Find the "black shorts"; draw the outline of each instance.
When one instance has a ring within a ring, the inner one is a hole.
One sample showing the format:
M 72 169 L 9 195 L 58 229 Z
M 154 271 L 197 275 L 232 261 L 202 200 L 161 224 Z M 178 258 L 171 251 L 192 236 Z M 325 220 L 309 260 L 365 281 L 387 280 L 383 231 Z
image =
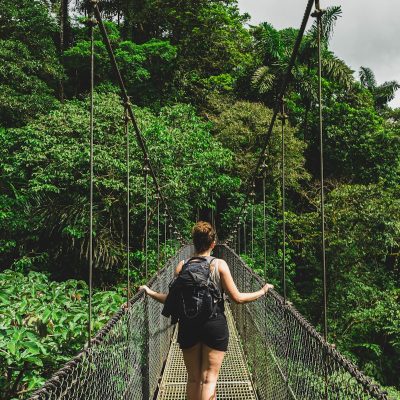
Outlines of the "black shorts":
M 181 349 L 186 349 L 191 347 L 200 342 L 215 350 L 223 351 L 227 351 L 229 338 L 229 333 L 225 313 L 218 313 L 217 315 L 211 318 L 201 325 L 194 324 L 190 321 L 179 321 L 178 340 Z

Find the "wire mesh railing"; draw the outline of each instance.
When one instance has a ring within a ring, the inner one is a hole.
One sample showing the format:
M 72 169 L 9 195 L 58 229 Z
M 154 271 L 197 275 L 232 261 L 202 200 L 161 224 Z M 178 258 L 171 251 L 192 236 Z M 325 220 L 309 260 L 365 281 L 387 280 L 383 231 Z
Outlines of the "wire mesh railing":
M 271 292 L 258 301 L 244 305 L 232 305 L 232 310 L 256 389 L 260 400 L 308 400 L 313 399 L 362 400 L 373 399 L 388 400 L 387 395 L 322 338 L 310 324 L 289 304 L 275 292 Z M 37 391 L 32 395 L 31 400 L 57 399 L 80 400 L 111 400 L 115 399 L 138 400 L 151 399 L 157 388 L 163 366 L 168 354 L 172 332 L 170 321 L 161 315 L 162 304 L 149 300 L 141 292 L 131 300 L 128 307 L 123 307 L 93 339 L 91 348 L 86 348 L 57 372 Z M 225 260 L 231 269 L 233 277 L 240 291 L 249 292 L 258 290 L 262 284 L 261 278 L 253 272 L 233 250 L 224 245 L 218 245 L 213 254 Z M 148 284 L 153 290 L 166 293 L 175 267 L 180 260 L 189 258 L 193 251 L 192 246 L 184 246 Z
M 287 399 L 308 400 L 312 399 L 359 400 L 375 399 L 388 400 L 387 394 L 374 384 L 332 346 L 327 343 L 293 306 L 284 302 L 284 299 L 272 290 L 268 295 L 258 301 L 244 305 L 232 305 L 232 310 L 258 394 L 261 399 L 276 400 Z M 260 277 L 254 273 L 234 251 L 227 246 L 221 245 L 216 248 L 215 255 L 228 263 L 235 281 L 240 291 L 249 292 L 259 290 L 263 283 Z
M 92 341 L 92 346 L 85 349 L 53 375 L 44 385 L 32 395 L 31 400 L 57 399 L 74 400 L 147 400 L 151 398 L 157 387 L 164 363 L 168 355 L 172 334 L 172 329 L 169 320 L 161 315 L 162 305 L 155 301 L 149 300 L 142 292 L 132 298 L 127 307 L 122 307 L 98 333 Z M 189 257 L 193 251 L 192 246 L 185 246 L 172 258 L 168 261 L 165 267 L 154 276 L 148 284 L 153 290 L 166 293 L 176 265 L 181 260 Z

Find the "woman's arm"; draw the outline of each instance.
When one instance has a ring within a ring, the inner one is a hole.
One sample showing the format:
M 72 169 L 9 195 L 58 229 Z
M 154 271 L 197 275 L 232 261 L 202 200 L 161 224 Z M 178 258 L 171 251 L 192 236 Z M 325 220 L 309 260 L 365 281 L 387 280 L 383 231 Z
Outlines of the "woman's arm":
M 174 275 L 176 276 L 181 272 L 184 262 L 184 260 L 180 261 L 175 269 Z
M 166 297 L 167 299 L 167 294 L 161 293 L 156 292 L 151 289 L 145 285 L 143 285 L 139 287 L 139 291 L 145 291 L 147 295 L 148 295 L 152 298 L 161 303 L 165 303 Z
M 139 287 L 139 291 L 145 291 L 147 295 L 148 295 L 152 298 L 161 303 L 165 303 L 167 296 L 167 294 L 156 292 L 151 289 L 147 286 L 143 285 Z M 183 265 L 183 261 L 180 261 L 175 270 L 175 276 L 177 276 L 181 270 Z
M 232 300 L 233 301 L 238 304 L 242 304 L 254 301 L 266 294 L 269 289 L 273 289 L 274 285 L 266 284 L 259 291 L 248 293 L 240 293 L 233 279 L 230 270 L 227 264 L 224 260 L 218 260 L 219 264 L 218 266 L 222 283 L 224 289 Z

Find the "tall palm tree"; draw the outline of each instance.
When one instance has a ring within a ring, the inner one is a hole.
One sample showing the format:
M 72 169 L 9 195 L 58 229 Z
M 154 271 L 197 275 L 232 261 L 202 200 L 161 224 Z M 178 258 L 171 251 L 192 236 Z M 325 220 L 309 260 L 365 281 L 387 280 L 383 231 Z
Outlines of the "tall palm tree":
M 254 73 L 252 79 L 252 86 L 269 106 L 273 106 L 284 75 L 287 69 L 293 47 L 298 33 L 297 29 L 286 29 L 279 31 L 273 28 L 271 24 L 264 23 L 253 29 L 254 41 L 254 46 L 261 65 Z M 288 92 L 295 92 L 299 94 L 304 110 L 302 121 L 304 136 L 307 131 L 310 110 L 314 107 L 318 99 L 316 79 L 318 62 L 317 29 L 316 21 L 304 37 L 300 47 L 298 56 L 290 78 Z M 335 83 L 347 92 L 353 87 L 354 81 L 353 71 L 329 49 L 329 42 L 333 34 L 335 25 L 342 13 L 341 6 L 335 6 L 327 9 L 322 18 L 322 72 L 324 77 Z
M 253 87 L 262 95 L 275 95 L 290 59 L 291 52 L 297 33 L 295 29 L 286 29 L 278 32 L 270 23 L 263 23 L 253 29 L 255 51 L 262 65 L 254 73 L 252 79 Z M 322 18 L 322 49 L 323 53 L 322 63 L 323 75 L 347 89 L 351 88 L 354 82 L 353 71 L 346 65 L 344 61 L 335 56 L 328 48 L 335 24 L 342 13 L 341 6 L 328 7 Z M 304 38 L 298 54 L 297 63 L 292 75 L 290 90 L 295 90 L 311 98 L 315 97 L 315 91 L 311 82 L 315 73 L 315 67 L 317 63 L 317 26 L 315 22 Z
M 373 96 L 376 108 L 379 110 L 385 109 L 390 101 L 394 99 L 396 91 L 400 88 L 400 84 L 396 81 L 388 81 L 378 86 L 375 75 L 371 69 L 366 67 L 361 67 L 359 73 L 361 85 L 371 92 Z

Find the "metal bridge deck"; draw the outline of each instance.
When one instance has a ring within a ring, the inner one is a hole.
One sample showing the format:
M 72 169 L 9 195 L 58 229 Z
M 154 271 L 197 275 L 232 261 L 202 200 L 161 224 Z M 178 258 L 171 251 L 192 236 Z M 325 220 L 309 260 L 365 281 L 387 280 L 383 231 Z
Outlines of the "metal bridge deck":
M 231 312 L 228 305 L 226 305 L 226 314 L 230 336 L 228 350 L 222 365 L 217 386 L 217 400 L 238 400 L 240 399 L 253 400 L 257 399 L 251 380 L 238 335 L 236 330 Z M 186 388 L 187 375 L 181 351 L 176 341 L 177 337 L 177 328 L 174 334 L 164 372 L 161 382 L 157 400 L 183 400 L 187 398 L 185 392 Z

